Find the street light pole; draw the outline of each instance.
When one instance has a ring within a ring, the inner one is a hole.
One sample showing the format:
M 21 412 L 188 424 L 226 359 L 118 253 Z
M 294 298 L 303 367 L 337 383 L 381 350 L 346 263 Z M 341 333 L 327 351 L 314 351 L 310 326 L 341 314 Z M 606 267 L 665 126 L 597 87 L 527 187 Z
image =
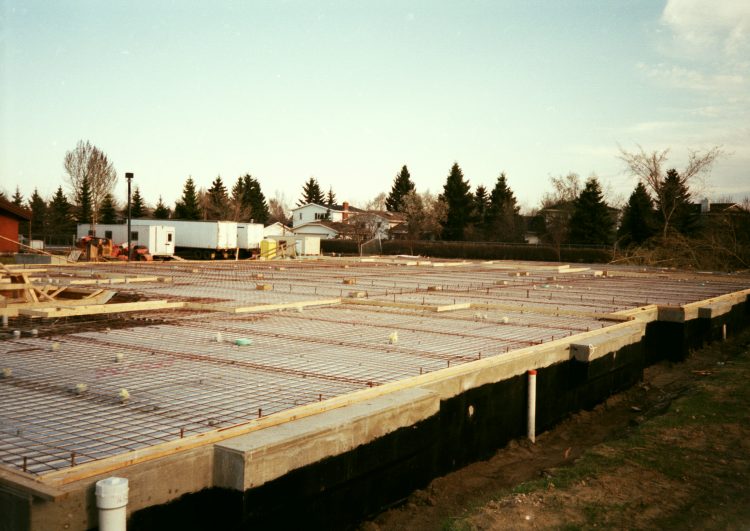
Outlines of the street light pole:
M 127 220 L 128 244 L 128 261 L 130 261 L 132 252 L 131 249 L 131 182 L 133 178 L 134 174 L 131 172 L 126 172 L 125 176 L 127 180 L 128 186 L 128 197 Z

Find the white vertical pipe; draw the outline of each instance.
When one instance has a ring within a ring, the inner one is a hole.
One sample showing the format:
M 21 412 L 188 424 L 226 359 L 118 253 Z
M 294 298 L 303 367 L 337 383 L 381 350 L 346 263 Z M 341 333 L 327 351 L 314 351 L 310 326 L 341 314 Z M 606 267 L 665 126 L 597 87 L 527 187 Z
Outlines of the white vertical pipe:
M 99 531 L 126 531 L 126 508 L 128 501 L 128 478 L 110 477 L 96 483 L 96 491 L 97 507 L 99 510 Z
M 722 337 L 723 341 L 726 341 L 727 337 L 727 326 L 728 325 L 724 324 L 722 326 Z
M 535 426 L 536 404 L 536 384 L 537 370 L 528 370 L 528 423 L 527 428 L 528 434 L 528 438 L 533 444 L 535 441 Z
M 2 318 L 2 326 L 4 327 L 8 327 L 8 317 L 7 315 L 3 315 Z

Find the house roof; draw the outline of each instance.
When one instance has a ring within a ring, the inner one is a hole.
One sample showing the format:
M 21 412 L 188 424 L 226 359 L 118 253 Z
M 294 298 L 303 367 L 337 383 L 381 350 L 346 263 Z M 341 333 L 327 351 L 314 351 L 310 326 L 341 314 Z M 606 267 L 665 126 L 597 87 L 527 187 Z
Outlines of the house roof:
M 391 223 L 400 223 L 405 221 L 406 217 L 401 213 L 397 212 L 393 212 L 385 210 L 367 210 L 366 213 L 379 216 L 387 220 Z
M 365 211 L 356 207 L 348 205 L 346 210 L 343 205 L 336 204 L 328 205 L 324 205 L 316 203 L 308 203 L 292 209 L 292 212 L 296 211 L 300 209 L 305 208 L 312 205 L 317 206 L 321 208 L 326 209 L 333 211 L 343 212 L 347 210 L 350 212 L 355 212 L 360 213 Z
M 15 218 L 22 221 L 27 221 L 31 220 L 32 216 L 30 211 L 24 208 L 18 207 L 13 203 L 4 199 L 0 198 L 0 212 Z
M 298 226 L 293 229 L 295 231 L 305 227 L 318 226 L 327 228 L 340 234 L 351 234 L 356 232 L 356 228 L 350 224 L 341 222 L 335 222 L 323 220 L 318 220 L 320 221 L 315 221 L 306 223 Z

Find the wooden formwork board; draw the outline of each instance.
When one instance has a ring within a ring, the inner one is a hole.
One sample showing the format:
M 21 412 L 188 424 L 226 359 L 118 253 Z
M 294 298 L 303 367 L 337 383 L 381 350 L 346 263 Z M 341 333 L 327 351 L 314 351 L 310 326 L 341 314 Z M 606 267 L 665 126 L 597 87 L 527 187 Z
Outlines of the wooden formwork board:
M 185 309 L 212 311 L 228 313 L 254 313 L 292 309 L 297 309 L 318 306 L 327 306 L 339 304 L 343 301 L 341 298 L 301 301 L 288 303 L 268 304 L 255 305 L 251 306 L 236 307 L 218 304 L 194 303 L 189 302 L 185 303 Z
M 354 304 L 370 306 L 406 309 L 422 311 L 437 312 L 441 312 L 471 309 L 471 303 L 463 303 L 444 305 L 428 305 L 409 303 L 403 303 L 390 301 L 371 299 L 352 298 L 350 299 L 341 299 L 344 304 Z
M 31 317 L 50 318 L 105 314 L 129 312 L 152 310 L 175 309 L 185 307 L 185 302 L 171 302 L 164 300 L 158 300 L 156 301 L 145 301 L 129 303 L 110 304 L 88 305 L 73 307 L 66 307 L 61 305 L 42 308 L 37 307 L 21 309 L 17 310 L 19 315 Z

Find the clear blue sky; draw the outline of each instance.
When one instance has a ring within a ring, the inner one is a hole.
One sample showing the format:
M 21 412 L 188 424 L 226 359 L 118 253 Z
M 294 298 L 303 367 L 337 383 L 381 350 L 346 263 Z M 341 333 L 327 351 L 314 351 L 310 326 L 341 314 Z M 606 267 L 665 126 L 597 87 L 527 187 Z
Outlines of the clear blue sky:
M 406 163 L 419 190 L 440 191 L 453 161 L 459 162 L 471 184 L 491 187 L 502 170 L 523 205 L 534 208 L 548 187 L 549 177 L 575 172 L 584 178 L 595 172 L 614 195 L 627 196 L 635 185 L 617 156 L 619 146 L 652 150 L 672 147 L 673 165 L 680 169 L 689 149 L 722 145 L 731 154 L 715 165 L 705 193 L 713 197 L 750 195 L 750 2 L 733 0 L 533 1 L 312 1 L 58 1 L 0 0 L 0 188 L 11 194 L 19 184 L 26 199 L 36 186 L 46 198 L 64 181 L 63 156 L 81 139 L 88 139 L 110 156 L 120 176 L 131 170 L 147 201 L 154 204 L 159 195 L 172 204 L 189 174 L 204 188 L 219 174 L 229 187 L 246 171 L 257 177 L 267 198 L 282 192 L 291 205 L 298 199 L 304 180 L 314 175 L 326 191 L 331 185 L 339 198 L 357 204 L 389 190 L 395 173 Z M 120 177 L 115 195 L 125 198 L 125 179 Z

